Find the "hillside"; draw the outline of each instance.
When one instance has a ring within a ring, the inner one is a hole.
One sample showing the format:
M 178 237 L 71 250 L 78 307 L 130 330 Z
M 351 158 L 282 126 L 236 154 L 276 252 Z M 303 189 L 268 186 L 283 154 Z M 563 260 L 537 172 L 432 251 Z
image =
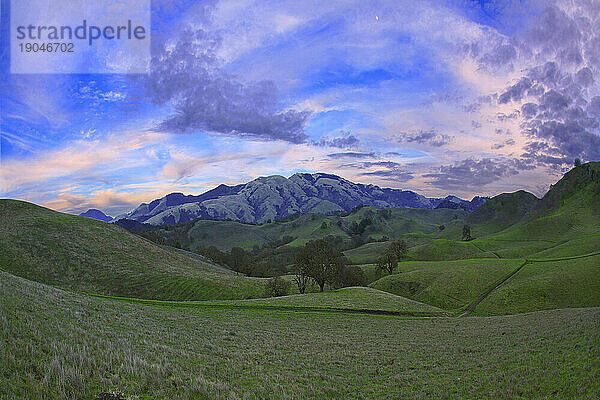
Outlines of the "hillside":
M 476 245 L 491 251 L 496 251 L 501 257 L 522 257 L 564 244 L 575 239 L 580 239 L 593 242 L 600 231 L 600 162 L 583 164 L 582 166 L 574 168 L 564 175 L 547 193 L 519 222 L 496 234 L 475 241 Z
M 519 258 L 537 254 L 545 254 L 558 256 L 587 254 L 600 247 L 600 162 L 591 162 L 575 168 L 567 173 L 540 199 L 525 191 L 502 194 L 494 197 L 468 215 L 445 224 L 446 228 L 429 236 L 406 234 L 400 236 L 409 244 L 408 260 L 434 261 L 479 258 Z M 360 264 L 373 263 L 387 244 L 383 242 L 367 244 L 344 252 L 352 261 Z M 471 226 L 471 233 L 475 240 L 468 242 L 462 241 L 462 229 L 465 224 Z
M 439 231 L 440 226 L 465 217 L 468 213 L 463 210 L 441 209 L 419 209 L 399 208 L 380 210 L 373 207 L 362 207 L 345 216 L 314 214 L 303 215 L 290 221 L 257 225 L 245 224 L 233 221 L 213 221 L 200 219 L 176 226 L 164 226 L 148 232 L 148 226 L 127 220 L 121 220 L 119 224 L 131 228 L 160 243 L 177 241 L 184 247 L 194 251 L 201 247 L 215 246 L 222 250 L 228 250 L 234 247 L 240 247 L 250 250 L 255 246 L 290 247 L 300 246 L 312 240 L 328 237 L 334 237 L 346 246 L 354 247 L 357 239 L 370 242 L 397 238 L 404 234 L 418 232 L 429 234 Z
M 142 204 L 131 212 L 115 217 L 115 221 L 124 218 L 155 225 L 176 224 L 200 218 L 205 219 L 228 220 L 259 224 L 283 219 L 296 214 L 318 213 L 328 215 L 337 212 L 349 211 L 358 206 L 370 206 L 378 208 L 400 207 L 433 209 L 443 203 L 440 207 L 459 208 L 471 211 L 485 202 L 486 198 L 476 197 L 471 201 L 466 201 L 450 195 L 444 199 L 428 198 L 413 192 L 354 183 L 338 176 L 324 173 L 310 174 L 297 173 L 288 178 L 276 175 L 258 178 L 248 183 L 235 186 L 222 185 L 201 195 L 197 196 L 174 193 L 148 203 Z
M 217 302 L 208 302 L 212 304 L 272 308 L 282 308 L 327 310 L 378 311 L 410 315 L 442 315 L 444 311 L 439 308 L 422 303 L 400 296 L 370 288 L 360 287 L 348 287 L 330 291 L 285 296 L 263 299 L 239 300 L 225 300 Z
M 326 312 L 289 312 L 245 309 L 185 308 L 137 304 L 70 293 L 0 272 L 0 344 L 0 372 L 0 398 L 36 399 L 61 398 L 95 399 L 103 392 L 122 392 L 129 399 L 227 399 L 250 398 L 288 399 L 415 398 L 595 398 L 600 391 L 598 372 L 600 313 L 598 308 L 558 310 L 502 317 L 472 318 L 432 318 L 422 319 Z
M 447 228 L 437 236 L 441 238 L 456 239 L 461 237 L 463 224 L 468 224 L 471 228 L 471 233 L 473 237 L 480 237 L 489 235 L 501 231 L 522 220 L 538 203 L 539 199 L 532 194 L 525 191 L 521 190 L 513 193 L 504 193 L 493 197 L 484 204 L 475 210 L 459 223 L 450 224 Z
M 120 296 L 175 300 L 238 299 L 262 296 L 264 289 L 262 281 L 235 275 L 202 260 L 170 248 L 160 246 L 114 225 L 87 218 L 59 213 L 29 203 L 12 200 L 0 200 L 0 268 L 19 276 L 32 280 L 73 290 Z

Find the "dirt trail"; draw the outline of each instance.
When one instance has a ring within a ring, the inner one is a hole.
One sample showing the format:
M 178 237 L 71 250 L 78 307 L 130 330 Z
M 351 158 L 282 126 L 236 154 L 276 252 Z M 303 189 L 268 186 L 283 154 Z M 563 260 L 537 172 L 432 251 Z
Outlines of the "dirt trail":
M 462 314 L 459 315 L 459 317 L 465 316 L 470 314 L 475 308 L 478 305 L 486 298 L 488 297 L 491 292 L 492 292 L 517 273 L 525 266 L 531 262 L 529 260 L 525 260 L 521 265 L 507 276 L 501 281 L 487 291 L 477 300 L 469 305 Z
M 494 255 L 496 258 L 501 259 L 503 258 L 499 255 L 499 254 L 494 251 L 488 251 L 484 249 L 478 245 L 473 242 L 471 242 L 472 245 L 479 250 L 483 252 L 488 252 Z

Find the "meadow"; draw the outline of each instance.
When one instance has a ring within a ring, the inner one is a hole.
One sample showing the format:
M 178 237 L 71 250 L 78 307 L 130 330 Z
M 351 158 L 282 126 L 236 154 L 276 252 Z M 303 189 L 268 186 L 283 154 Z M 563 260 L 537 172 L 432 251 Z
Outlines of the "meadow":
M 413 398 L 418 399 L 443 398 L 562 398 L 595 399 L 600 391 L 600 308 L 545 311 L 511 316 L 420 319 L 343 313 L 163 307 L 103 299 L 67 292 L 0 272 L 0 368 L 3 372 L 0 397 L 7 399 L 94 399 L 103 392 L 121 392 L 129 399 L 214 399 Z

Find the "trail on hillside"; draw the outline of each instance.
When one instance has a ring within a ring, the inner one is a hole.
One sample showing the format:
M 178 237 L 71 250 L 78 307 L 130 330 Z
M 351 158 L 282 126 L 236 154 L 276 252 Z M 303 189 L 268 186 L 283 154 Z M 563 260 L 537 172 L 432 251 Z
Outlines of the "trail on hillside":
M 477 300 L 469 305 L 462 314 L 459 315 L 459 317 L 465 316 L 469 314 L 474 311 L 475 307 L 478 305 L 486 298 L 497 288 L 517 273 L 526 265 L 530 263 L 530 260 L 525 260 L 520 266 L 504 278 L 498 283 L 487 291 Z
M 499 254 L 494 251 L 489 251 L 484 249 L 478 245 L 473 242 L 470 242 L 474 247 L 481 251 L 485 253 L 489 253 L 493 254 L 496 258 L 501 259 L 503 258 L 499 255 Z
M 600 251 L 595 252 L 583 255 L 558 258 L 550 259 L 527 259 L 516 269 L 487 291 L 477 300 L 469 305 L 458 317 L 466 316 L 473 312 L 476 307 L 496 289 L 512 277 L 528 264 L 550 262 L 554 262 L 565 261 L 569 260 L 578 259 L 600 255 Z

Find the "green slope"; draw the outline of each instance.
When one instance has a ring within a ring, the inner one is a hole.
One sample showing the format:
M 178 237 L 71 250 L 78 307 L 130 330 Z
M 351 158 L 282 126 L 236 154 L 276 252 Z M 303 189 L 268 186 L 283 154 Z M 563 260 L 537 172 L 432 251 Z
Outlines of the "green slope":
M 522 190 L 512 193 L 504 193 L 494 197 L 489 200 L 470 214 L 462 221 L 450 224 L 444 231 L 440 232 L 437 236 L 441 238 L 452 239 L 456 240 L 461 238 L 463 225 L 466 224 L 471 227 L 471 235 L 476 238 L 490 235 L 501 231 L 521 221 L 538 203 L 539 199 L 532 194 Z
M 600 163 L 589 163 L 571 170 L 540 200 L 536 206 L 523 220 L 499 233 L 475 242 L 486 249 L 498 252 L 503 257 L 522 257 L 564 244 L 575 239 L 594 240 L 600 232 Z M 567 250 L 568 246 L 563 246 L 563 250 Z
M 316 309 L 386 311 L 417 315 L 432 315 L 441 314 L 443 310 L 432 306 L 389 293 L 371 288 L 359 287 L 349 287 L 331 291 L 293 295 L 264 299 L 256 299 L 240 301 L 236 300 L 231 300 L 209 303 L 216 304 L 242 306 L 265 307 L 287 307 L 300 309 L 305 308 Z
M 398 238 L 402 234 L 415 232 L 430 233 L 437 232 L 440 225 L 447 224 L 454 220 L 463 218 L 468 214 L 463 210 L 441 209 L 437 210 L 415 209 L 394 209 L 378 210 L 372 207 L 363 207 L 346 216 L 313 214 L 303 215 L 291 221 L 272 223 L 261 225 L 252 225 L 229 221 L 214 221 L 198 220 L 176 226 L 167 226 L 144 233 L 155 240 L 168 240 L 172 238 L 183 243 L 192 250 L 202 247 L 214 246 L 222 250 L 228 250 L 235 246 L 250 250 L 253 246 L 272 245 L 301 246 L 312 240 L 333 236 L 340 237 L 344 243 L 349 244 L 357 231 L 357 227 L 363 222 L 366 226 L 359 232 L 363 239 L 372 241 Z
M 25 278 L 74 290 L 130 297 L 177 300 L 238 299 L 262 296 L 265 286 L 262 280 L 248 278 L 225 272 L 221 269 L 188 254 L 155 244 L 116 226 L 87 218 L 59 213 L 25 202 L 10 200 L 0 200 L 0 268 Z
M 405 297 L 450 311 L 460 311 L 476 300 L 491 287 L 513 271 L 524 261 L 521 260 L 475 259 L 471 260 L 420 262 L 403 262 L 399 264 L 398 273 L 385 276 L 370 284 L 370 287 Z
M 528 264 L 509 280 L 495 290 L 481 303 L 475 309 L 475 313 L 488 315 L 509 314 L 538 310 L 575 307 L 600 306 L 600 254 L 561 261 L 547 261 Z
M 0 399 L 96 399 L 101 392 L 123 392 L 128 399 L 368 399 L 394 398 L 421 399 L 442 398 L 549 399 L 594 399 L 600 394 L 600 340 L 600 309 L 555 310 L 522 315 L 494 317 L 412 319 L 338 313 L 315 313 L 230 309 L 183 309 L 124 303 L 69 293 L 0 272 Z

